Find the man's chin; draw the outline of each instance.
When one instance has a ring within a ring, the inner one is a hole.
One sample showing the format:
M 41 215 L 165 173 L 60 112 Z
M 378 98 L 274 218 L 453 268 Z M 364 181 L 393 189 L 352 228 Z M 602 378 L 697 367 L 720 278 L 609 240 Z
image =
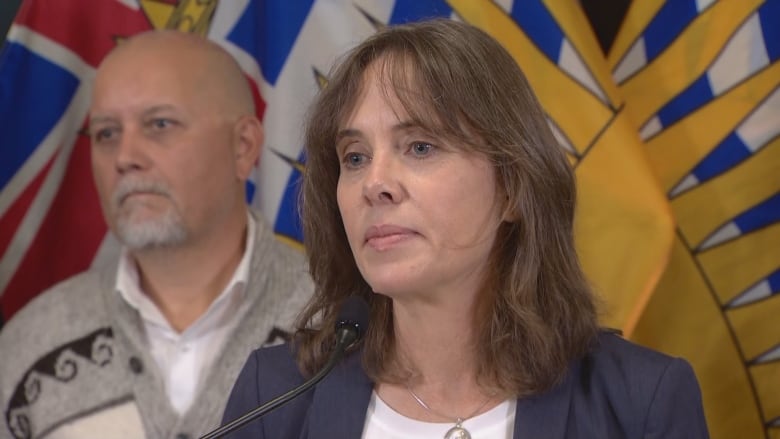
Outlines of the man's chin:
M 181 224 L 169 221 L 158 221 L 147 221 L 121 222 L 117 224 L 116 235 L 123 244 L 132 250 L 145 250 L 157 248 L 167 248 L 179 246 L 185 242 L 187 238 L 187 232 Z

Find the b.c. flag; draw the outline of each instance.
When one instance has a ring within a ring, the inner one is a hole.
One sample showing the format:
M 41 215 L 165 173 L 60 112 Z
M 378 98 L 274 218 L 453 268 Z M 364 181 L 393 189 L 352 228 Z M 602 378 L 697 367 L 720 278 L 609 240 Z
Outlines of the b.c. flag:
M 5 320 L 41 291 L 66 277 L 88 268 L 116 252 L 116 242 L 108 236 L 93 187 L 89 162 L 89 147 L 85 127 L 92 79 L 97 66 L 105 54 L 127 37 L 152 28 L 170 28 L 207 35 L 223 46 L 238 59 L 255 89 L 260 114 L 265 106 L 258 92 L 260 87 L 272 87 L 310 6 L 299 2 L 279 4 L 278 15 L 284 19 L 274 22 L 274 28 L 256 25 L 265 20 L 268 9 L 258 2 L 232 1 L 221 5 L 217 0 L 172 2 L 155 0 L 121 1 L 57 0 L 23 2 L 5 42 L 0 60 L 0 185 L 0 304 Z M 280 166 L 271 158 L 265 158 L 272 168 L 265 176 L 275 182 L 287 182 L 292 169 L 289 165 Z M 296 156 L 300 148 L 285 149 L 286 144 L 277 148 L 278 153 Z M 272 34 L 275 46 L 259 44 Z M 280 183 L 266 185 L 268 189 L 280 193 Z M 279 196 L 274 200 L 270 192 L 266 199 L 278 203 Z M 260 70 L 270 72 L 261 78 Z
M 704 393 L 705 406 L 713 438 L 780 438 L 780 331 L 776 322 L 780 312 L 780 57 L 780 1 L 689 1 L 633 1 L 609 55 L 610 67 L 626 102 L 626 108 L 644 143 L 647 154 L 668 197 L 677 222 L 676 237 L 669 264 L 632 337 L 639 342 L 688 359 L 693 364 Z
M 446 17 L 475 24 L 501 42 L 520 64 L 543 105 L 557 139 L 566 150 L 578 178 L 577 247 L 587 273 L 604 302 L 603 324 L 618 328 L 642 343 L 690 359 L 701 381 L 712 438 L 751 437 L 779 438 L 780 335 L 770 325 L 778 310 L 780 202 L 777 135 L 780 118 L 778 107 L 778 1 L 635 1 L 631 6 L 609 55 L 604 55 L 578 2 L 544 0 L 313 0 L 297 1 L 275 0 L 102 0 L 26 0 L 16 18 L 0 59 L 0 305 L 6 319 L 42 290 L 65 277 L 108 259 L 117 249 L 100 215 L 89 167 L 88 139 L 83 135 L 91 78 L 100 59 L 126 36 L 151 28 L 172 28 L 204 34 L 233 53 L 254 86 L 266 133 L 266 144 L 250 188 L 250 203 L 264 212 L 281 238 L 295 245 L 301 239 L 296 218 L 296 182 L 304 171 L 301 124 L 308 104 L 319 88 L 327 85 L 327 71 L 339 55 L 383 26 L 433 17 Z

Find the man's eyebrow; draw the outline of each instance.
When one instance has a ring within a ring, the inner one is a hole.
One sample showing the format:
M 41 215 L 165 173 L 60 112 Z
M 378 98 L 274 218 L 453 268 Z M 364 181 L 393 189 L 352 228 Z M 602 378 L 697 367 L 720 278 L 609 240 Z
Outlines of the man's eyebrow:
M 150 117 L 160 112 L 167 111 L 176 110 L 177 107 L 171 104 L 162 104 L 158 105 L 155 105 L 146 109 L 141 112 L 141 117 L 144 118 Z M 102 123 L 110 123 L 117 122 L 118 118 L 115 115 L 98 113 L 94 115 L 90 115 L 88 122 L 89 126 Z
M 143 117 L 149 116 L 154 114 L 158 112 L 169 110 L 174 110 L 177 108 L 171 104 L 161 104 L 159 105 L 155 105 L 151 107 L 146 109 L 141 113 Z
M 91 115 L 89 119 L 89 125 L 95 124 L 98 123 L 110 122 L 115 120 L 115 118 L 110 116 L 105 115 L 101 115 L 93 116 Z

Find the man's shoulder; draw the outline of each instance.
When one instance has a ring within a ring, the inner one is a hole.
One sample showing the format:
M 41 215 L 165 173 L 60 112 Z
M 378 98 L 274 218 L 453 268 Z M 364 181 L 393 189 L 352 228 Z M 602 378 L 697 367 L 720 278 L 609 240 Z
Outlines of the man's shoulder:
M 254 252 L 253 265 L 262 264 L 272 264 L 284 266 L 292 266 L 298 269 L 306 266 L 306 264 L 302 248 L 296 248 L 299 244 L 291 238 L 282 237 L 275 235 L 271 227 L 261 213 L 255 211 L 251 211 L 251 215 L 255 221 L 256 231 L 256 235 L 254 244 Z
M 8 334 L 20 331 L 25 332 L 28 327 L 46 322 L 54 323 L 64 319 L 74 318 L 79 314 L 86 312 L 91 313 L 94 306 L 98 305 L 98 296 L 105 293 L 104 288 L 101 284 L 101 274 L 88 271 L 76 275 L 62 281 L 39 294 L 29 302 L 10 319 L 0 332 L 0 339 Z
M 275 316 L 278 323 L 286 330 L 311 296 L 314 290 L 314 286 L 309 273 L 303 249 L 294 248 L 295 242 L 286 243 L 273 233 L 270 227 L 260 215 L 255 213 L 257 231 L 250 270 L 250 290 L 255 291 L 271 303 L 281 304 L 280 308 L 275 310 L 281 314 Z
M 82 336 L 107 324 L 109 320 L 105 315 L 103 297 L 105 293 L 100 274 L 93 272 L 85 272 L 62 281 L 34 298 L 15 314 L 0 330 L 0 357 L 9 358 L 14 357 L 13 361 L 3 361 L 5 365 L 18 362 L 25 363 L 35 357 L 43 354 L 46 349 L 69 341 L 76 337 Z
M 51 422 L 68 417 L 80 410 L 92 410 L 95 400 L 85 397 L 84 390 L 91 388 L 113 395 L 118 389 L 112 377 L 115 369 L 112 361 L 116 350 L 113 331 L 103 298 L 107 292 L 100 273 L 85 272 L 65 280 L 37 296 L 12 317 L 0 332 L 0 394 L 0 406 L 6 414 L 11 424 L 19 421 L 21 414 L 37 421 L 31 428 L 39 429 Z

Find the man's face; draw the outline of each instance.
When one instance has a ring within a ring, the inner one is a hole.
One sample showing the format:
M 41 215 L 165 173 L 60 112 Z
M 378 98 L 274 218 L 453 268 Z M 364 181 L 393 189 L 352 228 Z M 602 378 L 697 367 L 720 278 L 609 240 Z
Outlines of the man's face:
M 205 74 L 195 79 L 192 64 L 186 55 L 147 48 L 143 50 L 127 49 L 106 61 L 99 71 L 95 81 L 90 117 L 93 173 L 106 220 L 119 239 L 133 250 L 183 245 L 213 231 L 214 225 L 234 207 L 236 187 L 242 183 L 237 174 L 232 145 L 234 141 L 234 125 L 223 117 L 203 81 Z

